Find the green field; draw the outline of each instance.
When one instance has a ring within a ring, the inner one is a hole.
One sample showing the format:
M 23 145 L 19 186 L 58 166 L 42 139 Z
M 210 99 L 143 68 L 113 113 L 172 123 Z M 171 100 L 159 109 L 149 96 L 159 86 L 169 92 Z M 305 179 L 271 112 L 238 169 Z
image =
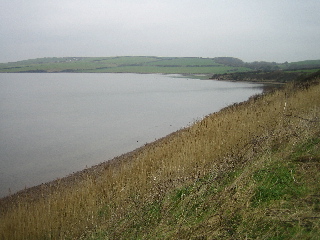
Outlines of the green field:
M 0 63 L 0 73 L 54 73 L 58 72 L 79 73 L 151 73 L 172 74 L 195 75 L 205 79 L 212 78 L 228 80 L 251 81 L 261 80 L 261 73 L 269 73 L 273 76 L 277 75 L 279 77 L 273 78 L 268 77 L 268 81 L 284 82 L 293 80 L 302 75 L 320 70 L 320 60 L 309 60 L 298 62 L 286 63 L 264 62 L 244 62 L 238 58 L 228 57 L 205 58 L 197 57 L 167 57 L 145 56 L 119 56 L 117 57 L 84 57 L 40 58 L 7 63 Z M 278 80 L 284 75 L 283 79 Z M 255 74 L 254 78 L 251 73 Z M 257 80 L 256 76 L 259 76 Z
M 0 72 L 95 72 L 118 73 L 159 73 L 170 74 L 174 73 L 189 74 L 205 74 L 234 72 L 241 71 L 249 71 L 250 69 L 243 67 L 237 67 L 229 66 L 217 63 L 211 58 L 180 58 L 137 56 L 125 56 L 123 57 L 111 57 L 89 58 L 77 57 L 55 58 L 44 58 L 21 61 L 10 63 L 4 63 L 0 64 Z

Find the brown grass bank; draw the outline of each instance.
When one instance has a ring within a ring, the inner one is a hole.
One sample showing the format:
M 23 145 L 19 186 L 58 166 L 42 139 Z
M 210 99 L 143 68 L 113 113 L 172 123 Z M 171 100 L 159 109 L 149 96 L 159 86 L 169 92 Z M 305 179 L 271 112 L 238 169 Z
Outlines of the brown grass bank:
M 219 112 L 210 115 L 188 127 L 126 155 L 64 179 L 47 184 L 1 200 L 0 217 L 0 239 L 244 239 L 271 238 L 275 232 L 281 233 L 289 228 L 294 236 L 303 236 L 305 229 L 309 230 L 308 235 L 311 239 L 319 233 L 319 188 L 315 183 L 319 180 L 320 104 L 320 87 L 318 78 L 314 83 L 297 87 L 291 84 L 284 89 L 251 98 L 246 102 L 228 107 Z M 309 174 L 313 176 L 307 180 L 309 187 L 302 183 Z M 270 173 L 277 173 L 274 178 Z M 301 150 L 303 146 L 309 150 Z M 283 189 L 289 190 L 283 193 Z

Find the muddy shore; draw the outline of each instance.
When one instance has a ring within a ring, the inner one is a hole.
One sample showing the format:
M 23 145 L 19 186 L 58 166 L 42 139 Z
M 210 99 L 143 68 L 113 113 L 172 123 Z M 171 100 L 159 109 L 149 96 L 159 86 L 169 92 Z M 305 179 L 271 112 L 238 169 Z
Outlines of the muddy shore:
M 176 131 L 154 141 L 146 144 L 132 151 L 125 153 L 110 160 L 107 160 L 101 163 L 71 174 L 66 176 L 62 178 L 58 178 L 52 181 L 21 190 L 11 195 L 6 196 L 0 199 L 0 213 L 7 210 L 8 207 L 13 207 L 21 200 L 29 202 L 36 201 L 40 199 L 43 199 L 53 194 L 61 188 L 65 189 L 72 188 L 80 184 L 84 180 L 91 178 L 97 179 L 104 174 L 105 170 L 112 168 L 116 170 L 122 163 L 128 162 L 132 160 L 142 153 L 147 149 L 158 145 L 168 141 L 172 138 L 182 133 L 187 128 L 183 128 Z
M 123 163 L 131 160 L 135 158 L 144 151 L 148 148 L 161 144 L 168 141 L 172 138 L 186 130 L 187 127 L 176 131 L 170 134 L 152 142 L 144 145 L 130 152 L 128 152 L 109 160 L 107 160 L 101 163 L 71 174 L 64 177 L 60 178 L 28 188 L 19 191 L 10 195 L 0 198 L 0 211 L 7 208 L 8 206 L 12 206 L 21 199 L 25 201 L 35 201 L 42 198 L 49 196 L 57 191 L 61 188 L 67 189 L 68 188 L 72 188 L 80 183 L 89 177 L 97 179 L 104 173 L 106 169 L 110 169 L 111 168 L 115 169 Z M 264 88 L 264 92 L 277 88 L 283 84 L 266 84 Z M 213 79 L 207 79 L 210 80 L 215 80 Z M 219 110 L 222 111 L 223 109 Z

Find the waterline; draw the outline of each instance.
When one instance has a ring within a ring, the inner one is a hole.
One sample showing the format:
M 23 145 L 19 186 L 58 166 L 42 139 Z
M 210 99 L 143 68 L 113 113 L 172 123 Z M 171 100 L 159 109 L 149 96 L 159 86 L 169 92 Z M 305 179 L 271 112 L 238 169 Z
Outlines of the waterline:
M 8 195 L 8 188 L 13 192 L 61 177 L 110 159 L 114 157 L 133 150 L 179 129 L 206 115 L 219 110 L 233 103 L 243 101 L 255 94 L 262 92 L 262 85 L 246 83 L 238 83 L 177 78 L 169 75 L 147 74 L 29 74 L 0 74 L 0 137 L 0 196 Z

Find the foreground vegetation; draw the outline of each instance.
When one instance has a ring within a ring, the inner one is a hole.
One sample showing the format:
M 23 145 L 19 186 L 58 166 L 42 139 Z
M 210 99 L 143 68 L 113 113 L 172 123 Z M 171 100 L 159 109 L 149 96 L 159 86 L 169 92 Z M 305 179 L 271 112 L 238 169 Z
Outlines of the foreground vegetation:
M 247 102 L 236 104 L 210 115 L 188 127 L 126 155 L 84 171 L 73 176 L 40 186 L 1 200 L 0 217 L 0 239 L 7 239 L 318 239 L 320 232 L 320 99 L 320 75 L 314 75 L 301 82 L 288 85 L 283 89 L 250 98 Z
M 121 57 L 74 57 L 52 58 L 40 58 L 8 63 L 0 63 L 0 72 L 75 72 L 131 73 L 157 73 L 172 74 L 176 73 L 183 74 L 218 74 L 233 73 L 253 71 L 264 71 L 291 70 L 289 71 L 320 69 L 320 60 L 313 60 L 289 63 L 259 62 L 246 63 L 239 59 L 230 57 L 203 58 L 195 57 L 166 57 L 144 56 L 123 56 Z

